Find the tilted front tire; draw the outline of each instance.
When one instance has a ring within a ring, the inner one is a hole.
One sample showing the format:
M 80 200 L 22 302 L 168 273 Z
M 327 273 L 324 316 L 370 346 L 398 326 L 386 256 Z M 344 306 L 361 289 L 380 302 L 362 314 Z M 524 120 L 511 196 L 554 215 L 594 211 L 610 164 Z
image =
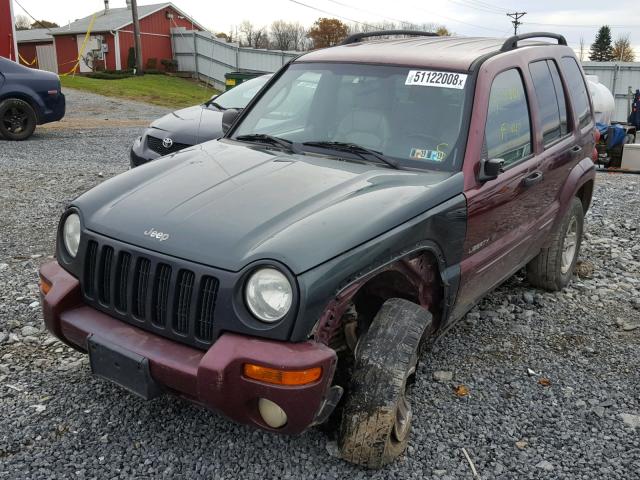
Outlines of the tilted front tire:
M 553 232 L 549 246 L 541 251 L 527 266 L 527 276 L 530 283 L 537 287 L 552 291 L 557 291 L 567 286 L 573 274 L 578 257 L 582 239 L 584 220 L 583 206 L 579 198 L 574 197 L 568 211 L 557 229 Z
M 339 445 L 342 458 L 350 462 L 370 468 L 381 468 L 402 454 L 407 445 L 411 427 L 412 409 L 406 394 L 407 380 L 415 374 L 421 341 L 425 333 L 431 331 L 432 317 L 428 311 L 413 303 L 402 299 L 391 299 L 384 303 L 368 330 L 359 340 L 355 354 L 355 363 L 348 396 L 345 401 L 339 433 Z

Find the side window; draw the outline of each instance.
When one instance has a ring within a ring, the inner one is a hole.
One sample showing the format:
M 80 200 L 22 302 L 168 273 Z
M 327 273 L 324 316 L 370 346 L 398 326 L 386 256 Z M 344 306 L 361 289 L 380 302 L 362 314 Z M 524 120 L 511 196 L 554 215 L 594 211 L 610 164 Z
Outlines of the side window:
M 564 102 L 564 95 L 562 90 L 560 90 L 561 97 L 558 99 L 558 93 L 552 75 L 552 69 L 557 73 L 556 65 L 546 60 L 530 63 L 529 68 L 533 82 L 538 110 L 540 113 L 543 137 L 543 142 L 545 146 L 560 138 L 567 133 L 566 122 L 566 106 Z M 564 122 L 561 120 L 564 115 Z
M 485 128 L 485 140 L 488 158 L 502 158 L 505 162 L 505 166 L 512 164 L 530 155 L 531 151 L 531 134 L 529 110 L 523 83 L 520 73 L 514 68 L 501 73 L 495 78 L 491 87 L 487 120 Z
M 547 62 L 550 69 L 559 108 L 560 118 L 561 135 L 563 136 L 568 133 L 567 112 L 567 105 L 564 88 L 561 81 L 556 61 L 550 60 Z
M 577 122 L 580 127 L 588 125 L 591 120 L 591 112 L 587 89 L 585 82 L 579 67 L 575 59 L 571 57 L 562 57 L 562 66 L 568 88 L 577 117 Z

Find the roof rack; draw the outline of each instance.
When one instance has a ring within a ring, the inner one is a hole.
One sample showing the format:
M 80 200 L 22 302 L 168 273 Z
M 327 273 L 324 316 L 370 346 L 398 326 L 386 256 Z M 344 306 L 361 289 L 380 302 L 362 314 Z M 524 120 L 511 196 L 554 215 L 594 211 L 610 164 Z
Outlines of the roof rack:
M 566 46 L 567 42 L 564 36 L 558 34 L 546 32 L 531 32 L 512 36 L 507 39 L 502 46 L 500 50 L 502 52 L 513 50 L 518 48 L 518 41 L 533 38 L 550 38 L 558 40 L 558 45 L 562 45 Z
M 437 33 L 412 30 L 388 30 L 384 31 L 376 31 L 359 33 L 350 35 L 344 40 L 339 45 L 346 45 L 360 42 L 363 38 L 384 36 L 393 35 L 423 36 L 439 36 Z

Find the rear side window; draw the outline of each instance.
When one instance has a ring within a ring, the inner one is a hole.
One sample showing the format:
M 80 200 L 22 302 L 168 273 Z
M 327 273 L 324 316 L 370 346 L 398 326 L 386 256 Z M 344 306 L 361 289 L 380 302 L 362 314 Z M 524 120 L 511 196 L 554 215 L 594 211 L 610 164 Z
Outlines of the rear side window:
M 529 109 L 522 79 L 520 74 L 515 68 L 498 74 L 492 83 L 489 102 L 489 108 L 485 130 L 485 139 L 488 159 L 500 158 L 505 161 L 505 166 L 515 163 L 530 155 L 531 151 L 531 135 Z
M 580 127 L 584 127 L 590 123 L 591 115 L 590 105 L 586 85 L 578 65 L 575 59 L 571 57 L 562 57 L 562 66 L 565 77 L 577 118 L 577 122 Z
M 548 145 L 563 136 L 567 133 L 566 114 L 566 106 L 564 98 L 564 94 L 561 83 L 558 90 L 552 74 L 552 70 L 558 77 L 557 68 L 554 62 L 547 60 L 530 63 L 529 68 L 533 82 L 538 109 L 540 113 L 543 135 L 543 141 L 544 145 Z

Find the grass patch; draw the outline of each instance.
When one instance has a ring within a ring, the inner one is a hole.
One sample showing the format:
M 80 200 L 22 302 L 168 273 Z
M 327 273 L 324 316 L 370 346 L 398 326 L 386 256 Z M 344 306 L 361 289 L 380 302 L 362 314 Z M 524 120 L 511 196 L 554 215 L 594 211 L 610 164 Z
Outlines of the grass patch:
M 118 79 L 99 79 L 80 76 L 61 77 L 62 86 L 113 97 L 135 100 L 172 108 L 180 108 L 195 105 L 203 102 L 219 92 L 211 87 L 206 87 L 197 81 L 163 75 L 146 75 L 139 77 L 133 77 Z

